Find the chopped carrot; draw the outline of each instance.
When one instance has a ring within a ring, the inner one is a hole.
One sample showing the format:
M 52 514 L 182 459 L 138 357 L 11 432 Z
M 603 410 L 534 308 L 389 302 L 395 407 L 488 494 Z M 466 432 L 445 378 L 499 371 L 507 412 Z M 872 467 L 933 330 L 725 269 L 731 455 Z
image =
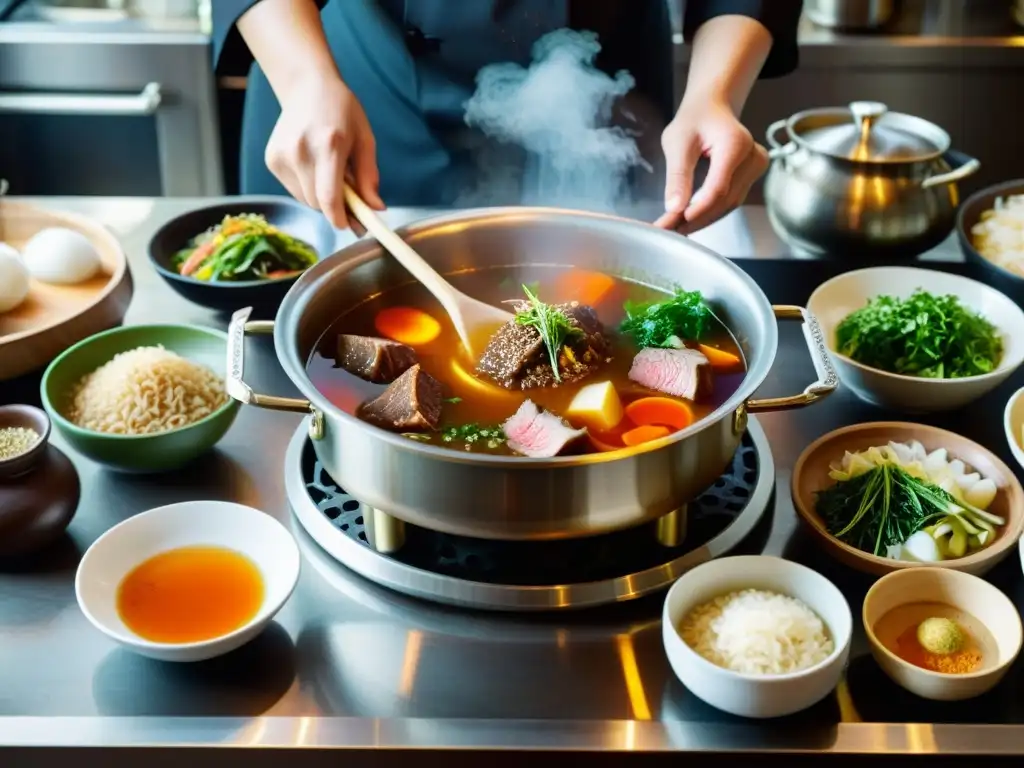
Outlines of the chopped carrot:
M 293 270 L 282 269 L 269 272 L 266 275 L 268 279 L 278 279 L 292 276 L 300 274 L 304 270 Z
M 560 276 L 557 292 L 559 296 L 564 296 L 567 301 L 576 301 L 586 305 L 595 305 L 616 285 L 613 278 L 603 273 L 585 270 L 573 269 Z
M 661 438 L 670 434 L 671 430 L 667 427 L 656 425 L 646 425 L 637 427 L 622 434 L 622 441 L 627 446 L 634 446 Z
M 630 421 L 639 426 L 652 426 L 667 427 L 677 430 L 683 429 L 693 423 L 693 414 L 690 408 L 683 402 L 665 397 L 653 396 L 641 398 L 630 403 L 625 408 L 625 414 Z
M 383 310 L 376 315 L 375 324 L 377 331 L 386 337 L 413 347 L 425 345 L 433 341 L 440 335 L 441 329 L 440 323 L 428 314 L 420 310 L 408 307 L 392 307 Z
M 202 263 L 213 251 L 215 247 L 214 239 L 211 239 L 197 247 L 187 258 L 180 268 L 180 274 L 184 276 L 189 276 L 198 269 Z
M 741 367 L 741 360 L 739 356 L 728 351 L 702 344 L 697 344 L 699 351 L 704 354 L 712 368 L 722 370 L 733 370 Z

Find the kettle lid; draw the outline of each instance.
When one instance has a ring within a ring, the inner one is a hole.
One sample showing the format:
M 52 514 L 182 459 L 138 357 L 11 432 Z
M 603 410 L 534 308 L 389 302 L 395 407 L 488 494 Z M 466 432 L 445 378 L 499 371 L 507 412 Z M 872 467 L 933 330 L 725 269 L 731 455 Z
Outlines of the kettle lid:
M 861 101 L 852 103 L 845 109 L 813 110 L 799 114 L 791 122 L 791 131 L 812 149 L 831 156 L 861 162 L 911 162 L 931 159 L 949 149 L 949 137 L 940 127 L 919 118 L 888 111 L 886 105 L 879 102 Z

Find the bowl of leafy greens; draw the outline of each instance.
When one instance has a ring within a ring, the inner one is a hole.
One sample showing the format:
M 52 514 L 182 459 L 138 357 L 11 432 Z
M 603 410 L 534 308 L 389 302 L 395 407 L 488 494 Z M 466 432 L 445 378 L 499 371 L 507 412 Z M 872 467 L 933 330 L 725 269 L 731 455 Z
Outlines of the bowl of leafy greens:
M 820 285 L 808 300 L 807 309 L 817 317 L 841 382 L 860 398 L 875 405 L 904 412 L 923 413 L 957 409 L 975 401 L 1002 383 L 1024 362 L 1024 312 L 1015 302 L 990 286 L 950 272 L 906 267 L 877 267 L 846 272 Z
M 951 568 L 980 576 L 1006 557 L 1018 542 L 1024 529 L 1024 490 L 1011 469 L 988 449 L 958 434 L 930 426 L 903 422 L 879 422 L 854 425 L 830 432 L 807 447 L 796 462 L 791 478 L 791 494 L 799 517 L 811 535 L 832 556 L 857 570 L 880 575 L 899 569 L 923 565 Z
M 245 305 L 274 310 L 292 285 L 304 271 L 335 251 L 337 246 L 337 233 L 322 214 L 287 198 L 257 197 L 245 198 L 191 210 L 166 222 L 149 241 L 148 254 L 157 273 L 181 296 L 199 305 L 223 311 L 233 311 Z

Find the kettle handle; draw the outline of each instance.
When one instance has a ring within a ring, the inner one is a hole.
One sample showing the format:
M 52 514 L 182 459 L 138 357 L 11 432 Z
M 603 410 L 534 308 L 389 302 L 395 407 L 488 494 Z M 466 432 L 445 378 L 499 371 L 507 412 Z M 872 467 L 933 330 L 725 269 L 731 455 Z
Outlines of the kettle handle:
M 770 147 L 769 154 L 769 158 L 773 160 L 781 158 L 793 153 L 797 148 L 796 144 L 791 141 L 784 144 L 779 141 L 775 136 L 786 127 L 789 119 L 782 119 L 772 123 L 766 130 L 766 141 Z
M 982 165 L 979 160 L 959 151 L 950 150 L 944 156 L 951 165 L 955 166 L 951 171 L 926 178 L 921 184 L 922 190 L 937 186 L 957 182 L 977 172 Z

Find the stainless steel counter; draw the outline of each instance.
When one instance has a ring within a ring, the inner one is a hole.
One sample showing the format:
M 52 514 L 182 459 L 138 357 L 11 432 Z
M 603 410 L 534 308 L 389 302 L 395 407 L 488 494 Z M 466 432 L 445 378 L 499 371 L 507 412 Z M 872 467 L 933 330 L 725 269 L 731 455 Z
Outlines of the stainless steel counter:
M 687 751 L 689 766 L 716 753 L 745 751 L 748 766 L 761 753 L 850 753 L 873 756 L 1024 754 L 1024 707 L 1017 705 L 1021 663 L 992 695 L 961 705 L 932 705 L 913 699 L 890 683 L 867 657 L 864 637 L 855 635 L 850 672 L 835 696 L 799 716 L 763 725 L 722 715 L 691 696 L 672 676 L 660 642 L 659 599 L 569 615 L 511 617 L 441 608 L 392 594 L 333 565 L 305 536 L 299 536 L 306 556 L 298 590 L 269 630 L 246 648 L 219 660 L 186 667 L 131 656 L 92 628 L 76 607 L 72 578 L 80 555 L 105 529 L 147 508 L 178 501 L 206 498 L 238 500 L 289 521 L 282 462 L 286 448 L 300 421 L 293 415 L 243 408 L 233 428 L 205 462 L 184 472 L 160 477 L 123 476 L 107 472 L 71 452 L 82 481 L 82 503 L 66 537 L 55 549 L 24 570 L 0 572 L 0 745 L 9 748 L 73 747 L 74 760 L 131 765 L 144 754 L 112 747 L 161 748 L 144 755 L 157 764 L 223 765 L 232 760 L 336 761 L 340 757 L 311 752 L 308 747 L 344 748 L 346 765 L 408 759 L 407 750 L 446 749 L 445 761 L 483 762 L 476 750 L 587 750 L 593 758 Z M 855 613 L 870 581 L 823 559 L 799 536 L 787 486 L 792 465 L 805 444 L 835 426 L 887 416 L 842 392 L 806 411 L 761 416 L 779 474 L 774 509 L 759 536 L 764 551 L 811 563 L 847 593 Z M 108 224 L 125 243 L 137 289 L 126 322 L 184 322 L 224 327 L 224 319 L 181 300 L 149 269 L 143 246 L 163 220 L 195 204 L 195 200 L 53 199 L 47 205 L 89 213 Z M 760 210 L 748 207 L 699 238 L 728 254 L 758 256 L 742 263 L 775 302 L 799 301 L 837 266 L 824 262 L 773 260 L 780 252 Z M 1016 378 L 982 404 L 936 421 L 980 440 L 1008 458 L 998 416 Z M 801 390 L 813 373 L 799 329 L 782 327 L 779 357 L 763 392 L 769 396 Z M 284 395 L 294 391 L 276 363 L 271 345 L 256 340 L 246 358 L 253 388 Z M 43 755 L 65 763 L 70 753 L 0 748 L 0 765 L 40 765 Z M 1019 561 L 1012 556 L 991 578 L 1019 600 L 1024 597 Z M 0 384 L 0 402 L 34 397 L 37 379 Z M 495 752 L 494 765 L 521 765 L 523 759 Z M 283 747 L 296 752 L 247 751 L 240 757 L 230 748 Z M 188 746 L 187 757 L 168 758 L 161 749 Z M 393 220 L 414 218 L 424 212 L 393 211 Z

